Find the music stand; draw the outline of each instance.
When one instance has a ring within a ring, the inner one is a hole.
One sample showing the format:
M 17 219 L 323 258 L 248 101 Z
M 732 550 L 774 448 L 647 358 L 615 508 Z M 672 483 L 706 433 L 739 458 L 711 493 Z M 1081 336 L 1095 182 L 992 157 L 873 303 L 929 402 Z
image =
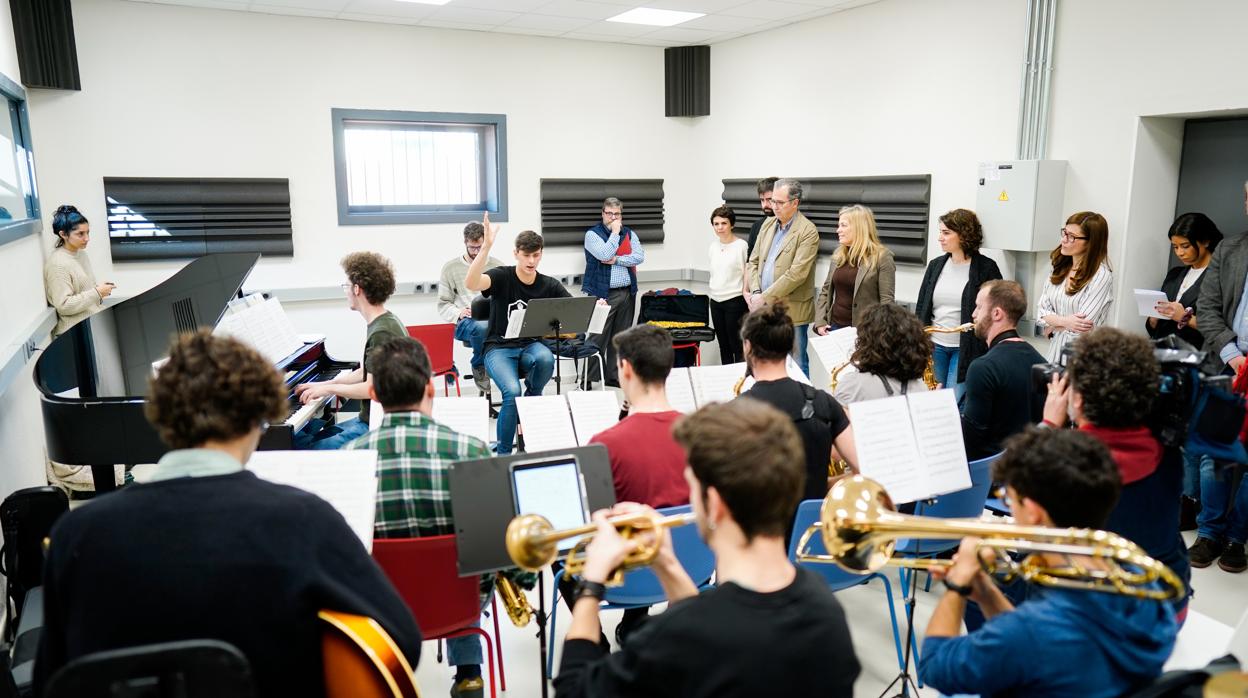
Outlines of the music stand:
M 561 365 L 560 361 L 562 334 L 581 334 L 587 332 L 598 299 L 590 296 L 534 299 L 527 304 L 523 321 L 518 334 L 519 338 L 528 338 L 555 339 L 556 392 L 561 395 Z
M 564 455 L 576 456 L 585 488 L 585 495 L 590 512 L 615 505 L 614 487 L 607 448 L 599 443 L 587 446 L 456 462 L 451 465 L 449 485 L 457 539 L 459 575 L 488 574 L 514 565 L 506 551 L 505 534 L 507 525 L 515 514 L 510 467 L 512 462 Z M 544 575 L 539 573 L 537 621 L 542 697 L 548 693 L 545 590 Z

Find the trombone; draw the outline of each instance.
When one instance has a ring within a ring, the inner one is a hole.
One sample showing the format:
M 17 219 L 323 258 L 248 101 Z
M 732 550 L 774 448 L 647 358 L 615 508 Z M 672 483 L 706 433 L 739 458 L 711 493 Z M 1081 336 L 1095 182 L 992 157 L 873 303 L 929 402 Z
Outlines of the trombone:
M 970 331 L 974 329 L 974 323 L 964 323 L 954 327 L 948 327 L 935 325 L 924 328 L 924 332 L 929 335 L 939 333 L 943 334 L 954 333 L 960 333 Z M 923 379 L 929 390 L 935 390 L 939 383 L 934 373 L 934 356 L 929 356 L 923 375 Z
M 517 566 L 528 571 L 537 571 L 552 563 L 559 555 L 557 544 L 560 540 L 577 537 L 582 537 L 567 554 L 565 572 L 570 575 L 581 575 L 586 560 L 585 550 L 598 526 L 594 523 L 562 530 L 555 530 L 549 520 L 537 514 L 524 514 L 514 518 L 507 527 L 505 543 L 509 555 Z M 610 517 L 607 522 L 618 530 L 622 537 L 637 542 L 637 547 L 625 559 L 606 582 L 607 587 L 622 585 L 624 572 L 651 564 L 658 554 L 660 545 L 658 537 L 641 535 L 664 528 L 684 526 L 695 521 L 692 512 L 663 517 L 647 511 L 639 511 Z
M 1148 555 L 1134 543 L 1116 534 L 1101 530 L 1012 525 L 983 522 L 976 519 L 944 519 L 896 514 L 890 497 L 879 483 L 859 475 L 835 483 L 822 504 L 820 521 L 811 525 L 799 538 L 797 559 L 802 562 L 833 563 L 854 574 L 871 574 L 888 565 L 920 570 L 945 569 L 953 564 L 948 560 L 892 556 L 898 539 L 945 539 L 972 536 L 983 538 L 978 549 L 992 549 L 998 553 L 992 563 L 981 561 L 984 571 L 1006 583 L 1018 579 L 1044 586 L 1114 593 L 1142 599 L 1164 601 L 1182 598 L 1186 593 L 1185 585 L 1173 571 Z M 1095 568 L 1069 559 L 1066 565 L 1051 566 L 1040 553 L 1089 557 L 1099 563 Z M 810 539 L 818 531 L 828 552 L 821 554 L 809 552 Z M 1016 562 L 1006 552 L 1012 550 L 1034 553 Z

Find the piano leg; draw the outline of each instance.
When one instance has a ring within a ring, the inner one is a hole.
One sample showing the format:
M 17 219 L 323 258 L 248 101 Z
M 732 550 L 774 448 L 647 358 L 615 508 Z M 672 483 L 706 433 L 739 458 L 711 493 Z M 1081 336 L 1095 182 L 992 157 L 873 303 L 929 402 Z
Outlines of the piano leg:
M 96 493 L 100 494 L 113 491 L 117 489 L 115 479 L 115 469 L 113 465 L 92 465 L 91 468 Z

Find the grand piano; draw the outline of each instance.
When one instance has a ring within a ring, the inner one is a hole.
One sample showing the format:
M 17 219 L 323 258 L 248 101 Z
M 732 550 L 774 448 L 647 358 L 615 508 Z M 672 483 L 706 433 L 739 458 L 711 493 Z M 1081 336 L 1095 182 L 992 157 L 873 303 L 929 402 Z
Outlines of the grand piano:
M 53 340 L 35 364 L 34 379 L 40 391 L 48 459 L 62 464 L 91 466 L 97 492 L 114 489 L 114 464 L 156 463 L 168 449 L 144 416 L 145 394 L 154 363 L 166 358 L 172 337 L 205 326 L 216 327 L 231 300 L 241 296 L 242 285 L 261 255 L 253 253 L 210 254 L 195 260 L 158 286 L 93 315 Z M 333 406 L 323 399 L 302 406 L 293 394 L 300 383 L 327 380 L 344 371 L 354 370 L 359 364 L 334 360 L 326 352 L 323 340 L 303 343 L 299 349 L 277 362 L 275 368 L 285 375 L 291 414 L 283 424 L 271 426 L 261 439 L 260 450 L 292 449 L 294 436 L 307 425 L 310 419 Z

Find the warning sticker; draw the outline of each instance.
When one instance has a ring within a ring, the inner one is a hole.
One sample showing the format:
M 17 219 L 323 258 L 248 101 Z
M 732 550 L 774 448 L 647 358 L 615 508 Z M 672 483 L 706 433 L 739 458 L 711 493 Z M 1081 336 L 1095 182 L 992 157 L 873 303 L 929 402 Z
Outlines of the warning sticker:
M 1004 190 L 1002 190 L 998 198 L 998 201 L 1005 202 L 1009 201 L 1008 193 Z

